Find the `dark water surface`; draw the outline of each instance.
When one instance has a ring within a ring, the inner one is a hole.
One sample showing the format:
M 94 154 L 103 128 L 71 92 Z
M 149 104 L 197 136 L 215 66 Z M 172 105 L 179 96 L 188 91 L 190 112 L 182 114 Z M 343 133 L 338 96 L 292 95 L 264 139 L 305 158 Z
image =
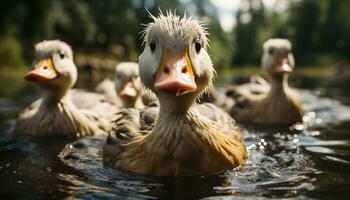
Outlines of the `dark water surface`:
M 349 90 L 329 85 L 326 80 L 300 77 L 292 81 L 298 88 L 303 101 L 306 112 L 303 123 L 290 127 L 265 127 L 249 125 L 241 125 L 249 153 L 247 164 L 243 169 L 234 169 L 215 176 L 207 176 L 172 178 L 164 178 L 148 176 L 142 176 L 112 169 L 103 165 L 100 151 L 105 139 L 103 136 L 80 139 L 76 141 L 72 138 L 33 139 L 25 137 L 12 137 L 11 128 L 19 111 L 39 96 L 38 90 L 30 84 L 22 81 L 21 73 L 16 76 L 5 77 L 0 82 L 9 82 L 8 87 L 1 86 L 0 97 L 0 195 L 1 199 L 8 198 L 39 199 L 64 198 L 68 197 L 89 199 L 110 198 L 152 199 L 187 199 L 202 198 L 215 199 L 248 198 L 252 199 L 275 198 L 316 199 L 348 199 L 350 194 L 350 111 Z M 78 87 L 90 88 L 105 75 L 86 74 L 79 79 Z M 10 83 L 17 83 L 14 92 Z

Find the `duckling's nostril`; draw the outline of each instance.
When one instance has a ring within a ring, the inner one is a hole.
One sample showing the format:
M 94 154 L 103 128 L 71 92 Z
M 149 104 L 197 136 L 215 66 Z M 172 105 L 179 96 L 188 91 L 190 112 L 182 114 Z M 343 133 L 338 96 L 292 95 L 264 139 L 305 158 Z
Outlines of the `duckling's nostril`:
M 46 70 L 48 69 L 48 66 L 43 66 L 43 69 Z
M 181 71 L 183 73 L 187 73 L 188 71 L 187 67 L 185 66 L 184 65 Z
M 165 74 L 169 74 L 170 72 L 169 68 L 167 67 L 165 67 L 163 71 Z

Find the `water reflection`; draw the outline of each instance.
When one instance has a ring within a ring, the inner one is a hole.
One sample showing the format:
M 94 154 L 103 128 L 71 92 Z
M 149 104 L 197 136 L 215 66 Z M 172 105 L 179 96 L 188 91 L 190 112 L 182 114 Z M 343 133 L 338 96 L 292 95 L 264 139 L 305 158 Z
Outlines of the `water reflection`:
M 325 127 L 332 127 L 342 121 L 349 121 L 350 117 L 347 112 L 349 108 L 336 101 L 326 98 L 320 98 L 308 91 L 301 91 L 302 98 L 305 103 L 306 113 L 303 124 L 298 124 L 290 128 L 280 127 L 258 127 L 250 125 L 241 127 L 243 131 L 249 154 L 249 158 L 244 168 L 231 170 L 216 176 L 209 176 L 184 178 L 147 178 L 130 174 L 126 172 L 122 172 L 103 166 L 101 154 L 101 150 L 105 137 L 94 137 L 81 139 L 66 146 L 59 156 L 64 163 L 83 173 L 90 180 L 84 183 L 98 182 L 99 186 L 103 185 L 104 192 L 107 196 L 115 193 L 119 193 L 121 188 L 128 188 L 122 193 L 140 194 L 160 198 L 198 198 L 210 196 L 227 195 L 241 196 L 292 197 L 312 193 L 317 187 L 316 180 L 323 172 L 318 167 L 314 157 L 335 163 L 340 162 L 347 165 L 350 163 L 343 156 L 350 157 L 350 150 L 337 150 L 332 148 L 349 148 L 349 140 L 322 140 L 315 137 L 320 135 Z M 324 114 L 331 112 L 339 112 L 341 109 L 344 114 Z M 310 103 L 315 104 L 315 98 L 317 105 L 309 105 Z
M 241 126 L 249 154 L 249 158 L 246 165 L 243 169 L 235 169 L 227 171 L 218 175 L 208 176 L 184 177 L 178 178 L 143 176 L 116 170 L 103 165 L 101 152 L 106 136 L 89 137 L 75 141 L 71 139 L 61 139 L 39 140 L 23 137 L 13 137 L 8 129 L 14 123 L 14 119 L 19 111 L 37 97 L 36 93 L 22 95 L 21 98 L 5 97 L 0 98 L 0 129 L 2 133 L 0 137 L 0 186 L 3 190 L 2 197 L 33 198 L 125 198 L 148 199 L 156 198 L 167 199 L 221 198 L 232 197 L 258 199 L 264 197 L 280 198 L 284 197 L 307 198 L 338 198 L 348 193 L 350 173 L 350 108 L 333 99 L 326 97 L 328 89 L 324 91 L 299 90 L 304 103 L 306 112 L 302 123 L 289 127 L 279 127 L 247 125 Z M 96 75 L 96 81 L 89 81 L 92 74 L 82 77 L 77 85 L 86 88 L 93 88 L 94 82 L 98 82 L 103 76 Z

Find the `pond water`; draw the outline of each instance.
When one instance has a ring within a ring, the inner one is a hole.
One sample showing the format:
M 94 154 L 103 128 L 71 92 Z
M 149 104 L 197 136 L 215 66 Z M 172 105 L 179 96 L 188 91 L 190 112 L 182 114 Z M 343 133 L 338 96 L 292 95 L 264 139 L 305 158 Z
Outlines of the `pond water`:
M 303 77 L 293 78 L 292 83 L 297 86 L 303 101 L 306 112 L 303 123 L 290 127 L 270 127 L 247 125 L 240 125 L 250 155 L 246 165 L 243 169 L 233 169 L 217 175 L 174 178 L 164 177 L 143 176 L 116 170 L 103 165 L 100 151 L 105 139 L 103 136 L 83 138 L 75 141 L 71 138 L 63 139 L 56 138 L 44 139 L 36 139 L 25 137 L 12 137 L 11 130 L 18 112 L 39 96 L 39 91 L 32 84 L 22 81 L 22 73 L 1 78 L 0 106 L 0 197 L 5 198 L 44 199 L 51 198 L 65 198 L 69 197 L 89 199 L 102 198 L 163 199 L 190 199 L 199 198 L 218 199 L 244 198 L 257 199 L 264 198 L 329 199 L 346 199 L 350 192 L 350 106 L 350 96 L 348 90 L 329 85 L 325 79 Z M 79 80 L 78 87 L 91 88 L 106 74 L 92 73 L 86 73 Z M 233 77 L 232 81 L 242 80 L 239 77 Z M 13 83 L 16 87 L 10 87 Z M 7 86 L 2 85 L 6 82 Z

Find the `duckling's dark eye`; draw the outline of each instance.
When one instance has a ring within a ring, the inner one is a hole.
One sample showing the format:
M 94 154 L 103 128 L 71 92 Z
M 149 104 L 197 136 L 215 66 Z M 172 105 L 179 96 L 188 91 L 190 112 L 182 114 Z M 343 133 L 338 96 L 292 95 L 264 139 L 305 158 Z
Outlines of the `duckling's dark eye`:
M 156 43 L 153 39 L 150 43 L 150 47 L 151 51 L 154 51 L 156 48 Z
M 274 52 L 274 49 L 273 48 L 269 48 L 268 51 L 268 52 L 271 56 Z
M 60 52 L 59 55 L 61 59 L 64 59 L 65 56 L 64 53 Z
M 196 39 L 195 44 L 195 49 L 197 53 L 199 53 L 201 49 L 201 45 L 198 39 L 197 41 Z

